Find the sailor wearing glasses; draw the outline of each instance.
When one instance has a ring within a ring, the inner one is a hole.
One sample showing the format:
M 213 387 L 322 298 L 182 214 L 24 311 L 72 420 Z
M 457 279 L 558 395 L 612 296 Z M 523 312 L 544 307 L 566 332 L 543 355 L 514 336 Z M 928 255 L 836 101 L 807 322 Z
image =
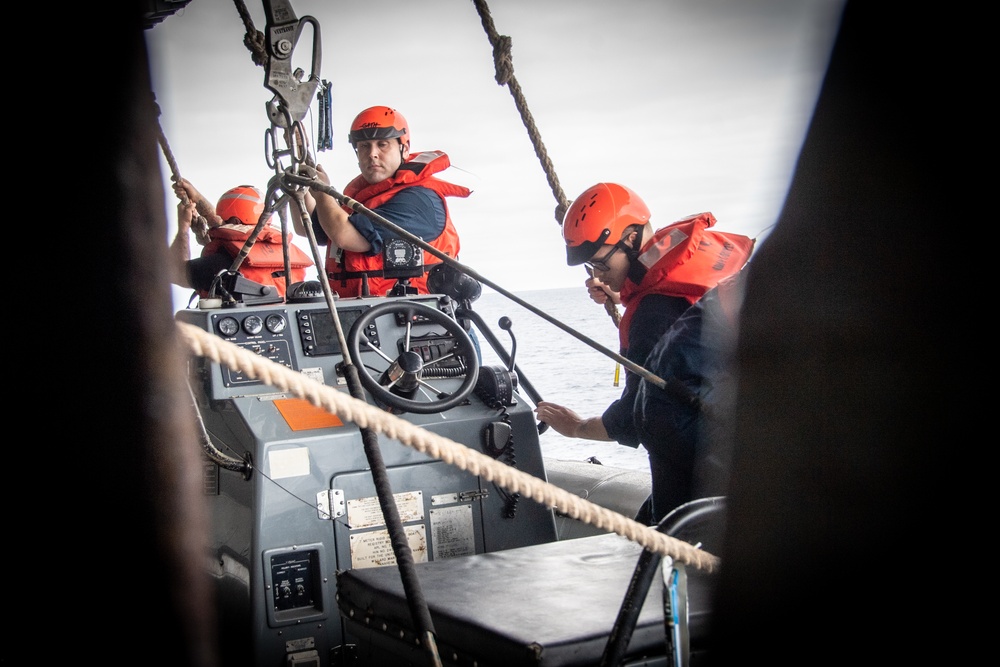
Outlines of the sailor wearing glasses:
M 569 266 L 584 264 L 592 276 L 586 283 L 593 299 L 602 304 L 607 298 L 625 307 L 619 326 L 620 354 L 641 367 L 654 347 L 680 316 L 719 281 L 738 272 L 750 256 L 754 241 L 744 236 L 709 229 L 717 221 L 710 212 L 690 216 L 657 230 L 651 224 L 648 206 L 634 191 L 620 184 L 604 182 L 588 188 L 571 203 L 562 224 Z M 678 496 L 661 482 L 664 462 L 641 438 L 632 415 L 641 377 L 627 370 L 623 394 L 599 416 L 584 418 L 565 406 L 541 400 L 536 407 L 537 418 L 564 436 L 599 441 L 614 441 L 633 448 L 643 444 L 649 452 L 653 488 L 651 508 L 644 508 L 635 519 L 652 525 L 683 500 L 674 504 Z

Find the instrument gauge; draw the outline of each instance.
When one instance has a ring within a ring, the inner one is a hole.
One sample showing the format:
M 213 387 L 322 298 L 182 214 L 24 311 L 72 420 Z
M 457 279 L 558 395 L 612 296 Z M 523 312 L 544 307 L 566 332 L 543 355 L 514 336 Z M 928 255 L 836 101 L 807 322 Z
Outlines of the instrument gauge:
M 286 328 L 287 322 L 283 316 L 279 314 L 270 314 L 265 321 L 265 325 L 268 331 L 275 334 L 283 332 Z
M 226 337 L 230 337 L 236 334 L 239 330 L 239 324 L 235 318 L 231 317 L 225 317 L 217 322 L 217 327 L 220 334 Z
M 243 327 L 247 334 L 252 335 L 257 335 L 262 331 L 264 324 L 262 318 L 256 315 L 249 315 L 243 321 Z

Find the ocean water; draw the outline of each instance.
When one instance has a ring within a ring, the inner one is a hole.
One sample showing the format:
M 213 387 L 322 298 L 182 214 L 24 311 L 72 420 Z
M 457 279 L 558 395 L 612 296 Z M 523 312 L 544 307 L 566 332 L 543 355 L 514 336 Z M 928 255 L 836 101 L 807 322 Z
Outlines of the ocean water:
M 543 400 L 559 403 L 585 418 L 601 415 L 611 402 L 620 397 L 624 384 L 625 368 L 617 368 L 619 385 L 615 386 L 617 362 L 574 336 L 500 293 L 484 287 L 482 296 L 471 304 L 509 352 L 511 348 L 510 334 L 496 326 L 502 316 L 511 319 L 511 332 L 516 340 L 515 363 Z M 618 331 L 604 307 L 593 302 L 582 285 L 578 287 L 520 292 L 515 294 L 518 298 L 612 352 L 618 353 Z M 602 464 L 644 472 L 649 471 L 646 449 L 625 447 L 613 441 L 606 442 L 564 437 L 550 428 L 539 436 L 545 457 L 581 461 L 595 456 Z M 504 366 L 484 338 L 480 336 L 484 364 Z

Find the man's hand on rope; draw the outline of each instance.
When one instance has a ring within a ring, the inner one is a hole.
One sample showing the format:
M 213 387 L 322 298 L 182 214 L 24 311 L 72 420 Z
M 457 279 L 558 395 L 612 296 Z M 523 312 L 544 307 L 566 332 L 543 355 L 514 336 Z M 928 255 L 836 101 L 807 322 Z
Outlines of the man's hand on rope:
M 618 293 L 613 291 L 604 283 L 595 277 L 589 277 L 585 282 L 590 298 L 596 303 L 600 305 L 604 305 L 610 300 L 613 305 L 620 304 L 620 297 Z
M 196 207 L 194 202 L 190 200 L 180 200 L 177 206 L 177 235 L 186 234 L 191 229 L 192 223 L 196 214 Z
M 194 205 L 194 218 L 191 226 L 200 245 L 205 245 L 209 242 L 208 229 L 220 226 L 224 222 L 221 217 L 216 214 L 214 207 L 187 179 L 178 177 L 174 181 L 172 187 L 176 195 L 181 203 L 190 202 Z
M 324 168 L 321 164 L 317 163 L 315 167 L 314 176 L 315 181 L 319 184 L 327 186 L 330 186 L 331 180 Z M 313 192 L 311 188 L 307 190 L 307 194 L 314 200 L 313 205 L 315 207 L 315 200 L 321 197 L 328 198 L 331 196 L 326 193 L 321 191 Z
M 173 183 L 173 188 L 178 197 L 182 200 L 186 197 L 195 204 L 196 212 L 207 219 L 209 226 L 214 228 L 222 225 L 225 221 L 217 214 L 213 205 L 185 178 L 181 178 Z
M 321 164 L 317 163 L 315 169 L 316 167 L 316 178 L 324 184 L 329 186 L 331 181 L 329 176 Z
M 611 318 L 616 327 L 620 327 L 621 315 L 617 307 L 620 302 L 620 295 L 605 284 L 593 275 L 592 271 L 588 269 L 588 278 L 585 282 L 590 298 L 596 303 L 604 306 L 605 310 Z M 620 365 L 616 363 L 616 377 L 614 386 L 618 386 L 618 372 Z

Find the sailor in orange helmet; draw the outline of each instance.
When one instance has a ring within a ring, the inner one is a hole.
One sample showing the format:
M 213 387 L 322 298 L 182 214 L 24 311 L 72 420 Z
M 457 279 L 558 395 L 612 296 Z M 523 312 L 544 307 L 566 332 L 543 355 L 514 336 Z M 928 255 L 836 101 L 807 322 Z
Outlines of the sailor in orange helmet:
M 180 178 L 172 185 L 180 200 L 178 206 L 178 230 L 170 249 L 174 269 L 172 282 L 183 287 L 192 287 L 203 299 L 210 295 L 213 282 L 220 273 L 228 271 L 258 222 L 265 208 L 264 197 L 258 188 L 248 185 L 240 185 L 225 191 L 215 207 L 186 179 Z M 262 229 L 239 268 L 240 276 L 264 285 L 274 286 L 278 295 L 284 298 L 286 287 L 284 252 L 281 232 L 269 221 Z M 288 283 L 304 281 L 307 267 L 314 265 L 305 252 L 290 242 L 290 233 L 286 239 L 288 248 L 290 273 Z M 204 216 L 208 224 L 208 237 L 199 258 L 190 259 L 189 232 L 196 213 Z
M 742 236 L 708 229 L 717 221 L 710 212 L 693 215 L 654 231 L 648 206 L 634 191 L 616 183 L 597 183 L 574 200 L 565 214 L 562 227 L 569 266 L 585 264 L 593 276 L 587 287 L 606 291 L 606 296 L 626 307 L 619 326 L 620 355 L 644 368 L 649 354 L 674 323 L 712 287 L 741 269 L 751 253 L 754 241 Z M 537 418 L 564 436 L 601 441 L 614 441 L 633 448 L 643 444 L 649 453 L 653 489 L 651 515 L 636 518 L 652 524 L 678 505 L 689 500 L 690 486 L 673 483 L 679 478 L 686 482 L 691 478 L 692 469 L 677 470 L 677 451 L 661 449 L 642 439 L 632 414 L 641 376 L 627 369 L 624 392 L 600 416 L 583 418 L 569 408 L 544 400 L 536 405 Z
M 356 153 L 361 173 L 345 187 L 343 193 L 449 256 L 457 260 L 460 247 L 458 234 L 449 213 L 445 197 L 466 197 L 472 192 L 465 187 L 443 181 L 434 175 L 451 166 L 448 156 L 439 150 L 410 154 L 411 134 L 407 121 L 400 112 L 385 106 L 374 106 L 360 112 L 351 125 L 349 140 Z M 383 251 L 395 235 L 362 212 L 353 213 L 327 194 L 317 190 L 307 195 L 307 207 L 311 213 L 318 243 L 328 245 L 326 268 L 332 290 L 342 297 L 385 296 L 396 286 L 396 278 L 384 276 Z M 427 271 L 442 261 L 426 251 L 421 251 L 425 273 L 411 279 L 408 286 L 417 293 L 427 293 Z M 328 185 L 329 178 L 322 166 L 317 166 L 318 177 Z M 297 217 L 292 216 L 297 232 L 306 234 Z

